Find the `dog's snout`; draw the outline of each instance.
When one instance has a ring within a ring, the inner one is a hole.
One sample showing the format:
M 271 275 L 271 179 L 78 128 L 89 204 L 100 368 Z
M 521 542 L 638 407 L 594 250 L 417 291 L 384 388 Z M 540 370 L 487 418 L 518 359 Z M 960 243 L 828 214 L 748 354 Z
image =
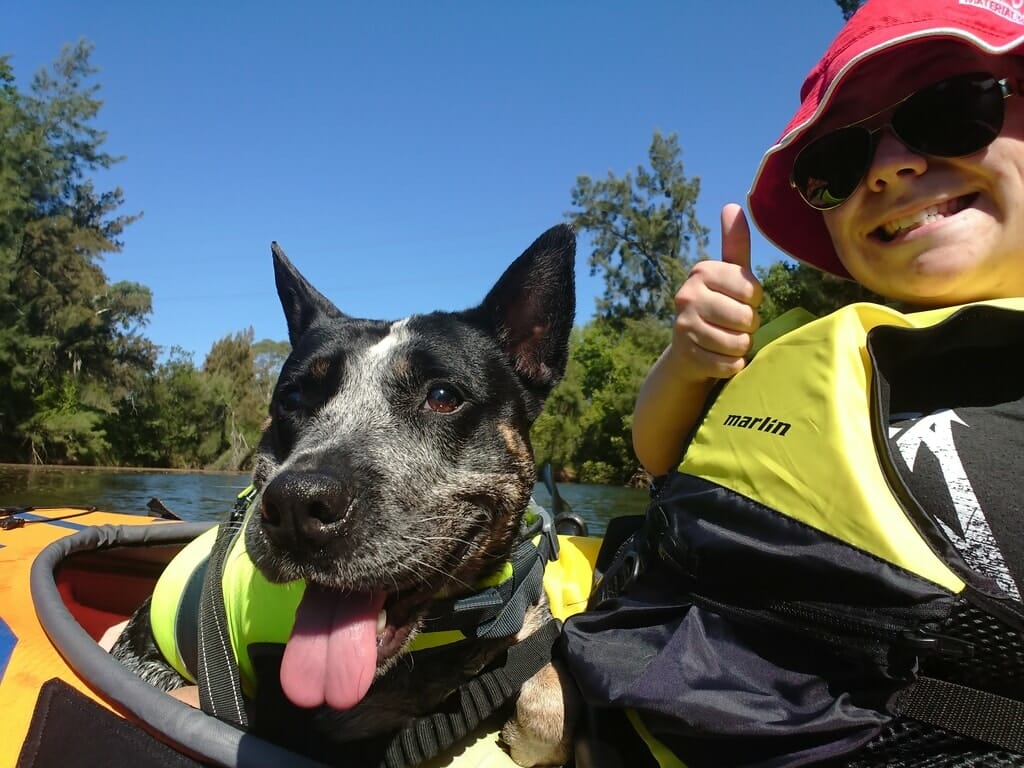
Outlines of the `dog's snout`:
M 261 511 L 264 528 L 274 543 L 287 549 L 300 551 L 320 547 L 335 533 L 337 524 L 344 520 L 350 506 L 350 498 L 344 486 L 337 480 L 322 473 L 286 471 L 274 478 L 264 490 Z

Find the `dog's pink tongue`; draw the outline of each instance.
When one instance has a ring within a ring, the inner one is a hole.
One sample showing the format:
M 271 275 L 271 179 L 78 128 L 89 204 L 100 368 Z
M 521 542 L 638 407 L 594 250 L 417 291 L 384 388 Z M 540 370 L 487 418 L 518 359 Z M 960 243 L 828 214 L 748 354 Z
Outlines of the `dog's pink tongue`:
M 298 608 L 291 636 L 286 645 L 280 669 L 280 680 L 283 692 L 292 703 L 301 707 L 316 707 L 325 703 L 335 709 L 350 709 L 364 697 L 374 678 L 377 660 L 376 624 L 386 596 L 384 592 L 344 594 L 307 586 Z

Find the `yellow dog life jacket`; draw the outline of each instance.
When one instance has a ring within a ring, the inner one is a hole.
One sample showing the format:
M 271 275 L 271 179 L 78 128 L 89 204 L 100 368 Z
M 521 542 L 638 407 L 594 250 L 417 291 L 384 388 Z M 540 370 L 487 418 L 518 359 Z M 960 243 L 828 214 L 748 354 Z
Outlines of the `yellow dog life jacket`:
M 255 644 L 285 644 L 289 638 L 305 587 L 304 582 L 273 583 L 267 580 L 254 565 L 246 550 L 244 533 L 235 536 L 224 563 L 223 596 L 234 655 L 238 665 L 243 689 L 250 697 L 255 692 L 256 678 L 248 648 Z M 166 660 L 187 680 L 196 683 L 195 672 L 186 661 L 183 645 L 191 643 L 198 627 L 198 599 L 205 567 L 219 531 L 213 528 L 188 544 L 167 566 L 154 589 L 150 610 L 150 618 L 155 640 Z M 559 535 L 558 557 L 548 562 L 544 570 L 543 585 L 553 616 L 562 620 L 584 608 L 590 593 L 595 562 L 600 545 L 598 538 Z M 408 651 L 416 651 L 465 639 L 461 631 L 422 632 L 414 639 Z M 477 586 L 479 590 L 511 578 L 511 563 L 493 577 Z

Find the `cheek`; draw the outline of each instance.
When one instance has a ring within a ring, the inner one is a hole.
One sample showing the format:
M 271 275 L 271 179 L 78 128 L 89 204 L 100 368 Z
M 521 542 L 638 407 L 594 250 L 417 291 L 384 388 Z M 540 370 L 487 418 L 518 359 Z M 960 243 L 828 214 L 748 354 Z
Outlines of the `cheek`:
M 821 212 L 821 215 L 826 228 L 835 242 L 837 232 L 841 227 L 843 218 L 842 213 L 843 206 L 839 206 L 841 207 Z
M 853 239 L 848 235 L 849 229 L 848 217 L 843 215 L 843 209 L 849 207 L 850 202 L 839 208 L 822 212 L 823 221 L 831 239 L 834 248 L 841 262 L 849 269 L 847 262 L 851 255 L 849 246 Z
M 996 194 L 1007 199 L 1007 207 L 1015 211 L 1019 210 L 1024 187 L 1024 139 L 1001 136 L 997 141 L 992 144 L 984 157 L 984 169 L 987 173 Z
M 852 235 L 853 224 L 849 216 L 844 216 L 842 212 L 844 207 L 821 213 L 838 258 L 854 280 L 870 290 L 884 294 L 884 286 L 878 284 L 879 266 L 871 264 L 875 255 L 868 249 L 864 248 L 860 239 Z

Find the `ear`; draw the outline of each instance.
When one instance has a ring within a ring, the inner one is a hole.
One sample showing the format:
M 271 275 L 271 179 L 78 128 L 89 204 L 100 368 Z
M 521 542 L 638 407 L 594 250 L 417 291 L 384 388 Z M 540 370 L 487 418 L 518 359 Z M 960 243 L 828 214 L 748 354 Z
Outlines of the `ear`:
M 277 291 L 286 318 L 290 342 L 294 349 L 301 337 L 318 318 L 325 316 L 335 318 L 346 317 L 334 305 L 314 288 L 309 283 L 295 268 L 277 243 L 273 241 L 271 245 Z
M 575 308 L 574 264 L 576 237 L 571 225 L 561 224 L 550 229 L 539 237 L 504 273 L 474 313 L 480 316 L 506 352 L 514 369 L 529 389 L 543 398 L 564 374 L 568 356 L 568 342 L 574 320 Z

